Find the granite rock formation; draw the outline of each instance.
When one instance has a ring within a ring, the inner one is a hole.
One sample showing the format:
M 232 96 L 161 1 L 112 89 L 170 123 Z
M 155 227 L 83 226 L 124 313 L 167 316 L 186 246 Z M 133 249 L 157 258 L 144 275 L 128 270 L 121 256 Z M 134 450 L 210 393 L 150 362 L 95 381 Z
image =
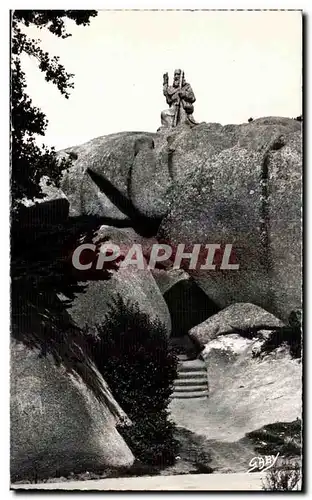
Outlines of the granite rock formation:
M 302 170 L 301 123 L 287 118 L 269 117 L 252 120 L 254 122 L 238 125 L 200 124 L 192 128 L 178 126 L 160 133 L 126 132 L 96 139 L 77 147 L 67 149 L 66 153 L 73 151 L 78 155 L 73 167 L 65 174 L 62 189 L 70 203 L 70 214 L 95 214 L 113 226 L 131 227 L 143 237 L 155 237 L 170 244 L 183 243 L 232 243 L 240 266 L 240 271 L 193 273 L 194 278 L 211 299 L 222 309 L 235 302 L 253 302 L 285 320 L 290 310 L 301 308 L 301 174 Z
M 51 355 L 43 357 L 38 349 L 31 349 L 22 342 L 12 341 L 11 362 L 11 481 L 17 481 L 23 479 L 34 480 L 69 474 L 73 472 L 84 472 L 88 470 L 102 470 L 109 466 L 127 466 L 132 464 L 134 460 L 132 453 L 116 429 L 116 422 L 127 417 L 111 395 L 111 402 L 116 410 L 116 414 L 88 388 L 82 378 L 76 374 L 69 374 L 63 365 L 56 366 L 55 361 Z M 97 373 L 103 394 L 108 390 L 101 376 Z
M 265 330 L 269 328 L 279 327 L 283 326 L 283 322 L 265 310 L 253 304 L 247 303 L 235 303 L 208 318 L 203 322 L 190 330 L 191 335 L 195 337 L 204 345 L 218 337 L 218 336 L 232 334 L 242 330 L 247 331 L 255 330 L 255 337 L 259 335 L 256 330 Z
M 42 213 L 47 209 L 53 220 L 76 216 L 96 216 L 102 224 L 100 234 L 94 234 L 94 241 L 106 236 L 113 243 L 128 245 L 138 241 L 148 246 L 154 241 L 163 241 L 173 245 L 178 244 L 232 243 L 240 267 L 239 271 L 187 271 L 218 309 L 223 309 L 238 302 L 254 304 L 268 311 L 282 321 L 286 321 L 291 311 L 301 307 L 301 174 L 302 170 L 301 123 L 287 118 L 269 117 L 254 120 L 247 124 L 223 126 L 217 123 L 202 123 L 191 128 L 182 124 L 156 133 L 124 132 L 94 139 L 86 143 L 60 152 L 59 156 L 71 154 L 74 164 L 64 175 L 60 190 L 45 188 L 49 202 L 40 204 Z M 45 475 L 54 474 L 59 462 L 68 470 L 79 464 L 84 469 L 106 465 L 128 465 L 134 460 L 132 454 L 116 430 L 114 415 L 83 381 L 66 372 L 49 357 L 43 358 L 24 344 L 13 344 L 12 365 L 12 474 L 15 479 L 28 474 L 26 457 L 39 462 L 45 446 L 54 452 L 52 463 L 43 461 L 39 473 Z M 169 310 L 162 295 L 187 275 L 173 272 L 169 278 L 163 279 L 160 272 L 129 270 L 116 269 L 109 281 L 89 280 L 84 293 L 77 294 L 69 311 L 78 326 L 95 323 L 103 318 L 112 297 L 120 294 L 125 301 L 137 302 L 141 310 L 164 321 L 169 336 L 171 330 Z M 250 387 L 246 385 L 244 402 L 237 417 L 246 416 L 247 401 Z M 41 395 L 45 421 L 32 404 Z M 282 402 L 285 407 L 292 404 L 292 395 L 288 391 Z M 217 408 L 227 396 L 220 392 L 215 400 Z M 284 393 L 285 384 L 279 377 L 276 388 Z M 228 384 L 229 392 L 238 393 L 237 379 L 234 385 Z M 232 406 L 227 406 L 223 413 L 231 419 Z M 297 376 L 294 388 L 301 386 L 301 378 Z M 291 363 L 282 363 L 285 375 Z M 270 363 L 261 365 L 267 372 L 272 368 Z M 19 405 L 19 397 L 25 397 L 26 404 Z M 269 422 L 269 403 L 266 408 L 266 418 Z M 210 376 L 216 381 L 218 369 Z M 248 361 L 244 380 L 248 381 Z M 257 376 L 256 360 L 252 365 Z M 25 407 L 30 409 L 28 417 L 24 411 Z M 222 322 L 227 324 L 224 310 Z M 262 404 L 259 398 L 257 413 Z
M 168 308 L 150 270 L 146 269 L 138 271 L 136 267 L 130 266 L 113 271 L 109 280 L 92 279 L 84 283 L 84 293 L 78 294 L 77 293 L 68 312 L 77 325 L 81 327 L 88 325 L 90 328 L 97 324 L 101 324 L 104 320 L 105 314 L 109 312 L 113 300 L 118 295 L 122 297 L 123 301 L 131 306 L 135 304 L 139 307 L 140 312 L 147 314 L 151 320 L 160 319 L 165 326 L 169 337 L 171 330 L 171 320 Z M 126 252 L 134 243 L 141 240 L 136 238 L 134 232 L 102 225 L 101 228 L 94 234 L 93 243 L 99 243 L 103 241 L 110 242 L 124 247 Z

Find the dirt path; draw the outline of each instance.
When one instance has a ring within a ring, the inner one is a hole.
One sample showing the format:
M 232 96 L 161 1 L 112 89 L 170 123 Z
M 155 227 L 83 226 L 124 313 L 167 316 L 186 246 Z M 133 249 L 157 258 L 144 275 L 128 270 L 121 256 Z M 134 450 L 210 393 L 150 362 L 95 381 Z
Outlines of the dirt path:
M 211 388 L 209 398 L 205 399 L 174 399 L 170 404 L 171 417 L 177 425 L 205 436 L 210 440 L 233 442 L 240 440 L 249 432 L 260 428 L 265 425 L 276 422 L 290 422 L 301 416 L 301 391 L 302 379 L 301 366 L 298 361 L 279 353 L 268 357 L 261 361 L 252 359 L 248 350 L 233 363 L 225 363 L 218 352 L 215 357 L 211 356 L 208 363 L 208 380 Z
M 246 472 L 249 468 L 249 462 L 256 454 L 253 442 L 247 438 L 245 434 L 276 422 L 291 422 L 301 415 L 301 365 L 283 352 L 277 352 L 261 360 L 253 359 L 250 352 L 251 347 L 247 346 L 236 360 L 229 359 L 226 353 L 218 351 L 211 353 L 207 362 L 208 377 L 210 388 L 209 398 L 179 399 L 173 399 L 170 404 L 171 418 L 178 426 L 188 430 L 203 438 L 199 446 L 212 457 L 209 466 L 217 473 L 235 473 Z
M 132 491 L 142 490 L 149 491 L 153 490 L 170 491 L 196 490 L 207 491 L 230 491 L 261 490 L 263 474 L 259 473 L 248 474 L 243 473 L 241 474 L 205 474 L 187 475 L 165 476 L 149 476 L 134 478 L 135 477 L 123 478 L 114 478 L 99 480 L 77 481 L 69 481 L 62 483 L 50 483 L 18 485 L 12 485 L 11 489 L 44 490 L 91 490 Z

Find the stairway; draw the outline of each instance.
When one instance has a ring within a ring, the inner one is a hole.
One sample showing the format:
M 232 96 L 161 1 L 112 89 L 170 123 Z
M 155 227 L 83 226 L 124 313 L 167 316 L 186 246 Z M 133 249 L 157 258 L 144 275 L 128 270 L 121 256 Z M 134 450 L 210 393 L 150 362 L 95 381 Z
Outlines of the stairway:
M 199 359 L 189 360 L 186 355 L 179 355 L 178 376 L 174 383 L 174 389 L 171 398 L 174 399 L 178 399 L 207 398 L 209 394 L 207 371 L 204 361 Z

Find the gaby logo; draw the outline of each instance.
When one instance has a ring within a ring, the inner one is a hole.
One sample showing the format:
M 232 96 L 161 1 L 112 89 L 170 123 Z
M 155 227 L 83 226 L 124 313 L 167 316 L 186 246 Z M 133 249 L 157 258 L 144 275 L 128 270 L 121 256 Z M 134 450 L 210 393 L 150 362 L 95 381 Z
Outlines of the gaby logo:
M 207 271 L 213 271 L 217 269 L 224 270 L 239 270 L 239 263 L 233 263 L 233 253 L 232 244 L 225 244 L 222 248 L 220 244 L 208 244 L 204 245 L 198 244 L 191 245 L 179 244 L 175 246 L 159 243 L 151 245 L 148 251 L 139 244 L 133 244 L 129 247 L 117 245 L 109 242 L 105 242 L 99 246 L 91 243 L 85 243 L 77 247 L 72 255 L 72 264 L 77 270 L 84 271 L 90 270 L 94 265 L 96 270 L 100 270 L 115 267 L 124 268 L 129 266 L 133 266 L 140 270 L 160 268 L 185 269 Z
M 254 457 L 250 460 L 249 465 L 251 467 L 248 471 L 248 473 L 252 472 L 255 470 L 259 470 L 260 472 L 264 472 L 268 470 L 275 465 L 276 462 L 279 455 L 279 451 L 276 456 L 272 455 L 269 455 Z

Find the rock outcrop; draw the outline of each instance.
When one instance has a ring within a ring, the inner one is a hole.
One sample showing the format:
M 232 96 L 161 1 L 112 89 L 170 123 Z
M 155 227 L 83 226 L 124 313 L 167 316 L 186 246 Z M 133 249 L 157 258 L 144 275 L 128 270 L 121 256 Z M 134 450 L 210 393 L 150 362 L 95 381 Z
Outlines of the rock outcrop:
M 232 334 L 225 336 L 221 336 L 207 344 L 203 354 L 207 367 L 210 392 L 210 407 L 214 409 L 213 421 L 219 413 L 219 420 L 230 423 L 229 427 L 246 432 L 274 422 L 292 421 L 301 416 L 302 406 L 302 365 L 300 360 L 291 358 L 287 347 L 280 347 L 262 359 L 253 359 L 253 348 L 257 341 L 245 339 L 238 335 Z M 243 437 L 243 433 L 238 437 Z
M 207 294 L 221 309 L 235 302 L 253 302 L 285 320 L 291 310 L 301 307 L 301 180 L 302 164 L 301 141 L 301 123 L 287 118 L 267 117 L 240 125 L 200 124 L 191 129 L 181 126 L 156 133 L 126 132 L 92 140 L 86 144 L 65 150 L 78 154 L 73 166 L 64 177 L 62 188 L 70 203 L 70 214 L 95 214 L 108 220 L 110 225 L 122 224 L 143 235 L 154 236 L 170 244 L 219 243 L 232 243 L 240 271 L 193 273 L 195 279 Z
M 236 333 L 242 330 L 247 331 L 258 329 L 264 330 L 268 328 L 280 327 L 283 326 L 283 322 L 270 313 L 259 307 L 253 304 L 247 303 L 236 303 L 211 316 L 206 320 L 200 324 L 194 327 L 190 330 L 190 334 L 196 338 L 204 345 L 221 335 L 224 335 Z M 256 337 L 261 334 L 255 331 L 254 336 Z
M 64 174 L 61 189 L 48 194 L 48 204 L 42 203 L 39 212 L 51 212 L 52 221 L 60 223 L 69 216 L 96 216 L 103 225 L 99 234 L 94 234 L 94 242 L 106 236 L 113 243 L 129 246 L 136 241 L 148 246 L 151 238 L 171 244 L 232 244 L 240 270 L 187 271 L 219 310 L 238 302 L 253 304 L 263 308 L 282 320 L 287 320 L 290 312 L 301 307 L 301 174 L 302 170 L 301 123 L 292 119 L 268 117 L 240 125 L 200 124 L 192 128 L 181 126 L 156 133 L 127 132 L 101 137 L 59 153 L 61 157 L 72 152 L 73 166 Z M 48 355 L 41 357 L 25 343 L 13 343 L 12 368 L 12 476 L 14 480 L 27 477 L 35 462 L 38 474 L 44 476 L 82 469 L 132 464 L 132 453 L 116 430 L 115 417 L 110 409 L 84 381 L 80 374 L 68 373 Z M 208 414 L 207 420 L 213 418 L 233 423 L 233 406 L 239 436 L 283 416 L 277 409 L 280 403 L 292 420 L 299 414 L 298 392 L 301 386 L 301 377 L 295 360 L 280 361 L 277 380 L 268 378 L 272 368 L 268 360 L 256 361 L 244 356 L 228 371 L 225 364 L 226 389 L 215 393 L 214 405 L 216 415 Z M 110 307 L 111 299 L 118 294 L 126 301 L 138 303 L 140 310 L 164 322 L 169 336 L 171 331 L 170 314 L 162 294 L 186 276 L 180 272 L 165 280 L 155 271 L 158 287 L 151 271 L 127 268 L 113 271 L 111 280 L 88 280 L 84 293 L 77 293 L 69 312 L 78 326 L 100 322 Z M 221 312 L 219 317 L 197 327 L 197 334 L 204 341 L 211 338 L 210 327 L 229 328 L 238 313 L 242 315 L 240 327 L 248 323 L 249 309 L 235 313 L 236 305 Z M 282 398 L 275 407 L 277 415 L 269 415 L 273 396 Z M 212 389 L 223 368 L 219 363 L 212 376 Z M 258 308 L 253 308 L 251 322 L 258 322 Z M 255 381 L 264 378 L 260 396 Z M 258 402 L 252 407 L 247 406 L 251 395 Z M 264 408 L 263 419 L 256 418 Z M 251 386 L 250 372 L 255 382 Z
M 90 470 L 102 470 L 109 466 L 130 466 L 134 460 L 132 453 L 116 429 L 116 421 L 126 419 L 125 414 L 111 395 L 111 401 L 116 411 L 115 416 L 103 400 L 99 400 L 77 373 L 69 373 L 62 364 L 57 366 L 51 354 L 43 357 L 38 349 L 31 349 L 21 342 L 12 341 L 11 368 L 11 477 L 12 481 L 24 479 L 34 480 Z M 94 373 L 102 387 L 103 395 L 107 394 L 107 386 L 99 374 Z
M 217 243 L 221 244 L 232 243 L 239 271 L 217 271 L 196 272 L 195 279 L 214 302 L 222 308 L 234 302 L 252 302 L 285 319 L 291 310 L 301 306 L 301 182 L 302 160 L 300 149 L 301 142 L 298 122 L 283 120 L 275 122 L 271 119 L 260 123 L 256 120 L 247 125 L 219 128 L 215 125 L 213 139 L 208 143 L 212 127 L 199 126 L 179 138 L 173 159 L 173 171 L 177 167 L 186 174 L 177 179 L 173 192 L 173 200 L 167 215 L 162 221 L 158 234 L 160 238 L 173 244 Z

